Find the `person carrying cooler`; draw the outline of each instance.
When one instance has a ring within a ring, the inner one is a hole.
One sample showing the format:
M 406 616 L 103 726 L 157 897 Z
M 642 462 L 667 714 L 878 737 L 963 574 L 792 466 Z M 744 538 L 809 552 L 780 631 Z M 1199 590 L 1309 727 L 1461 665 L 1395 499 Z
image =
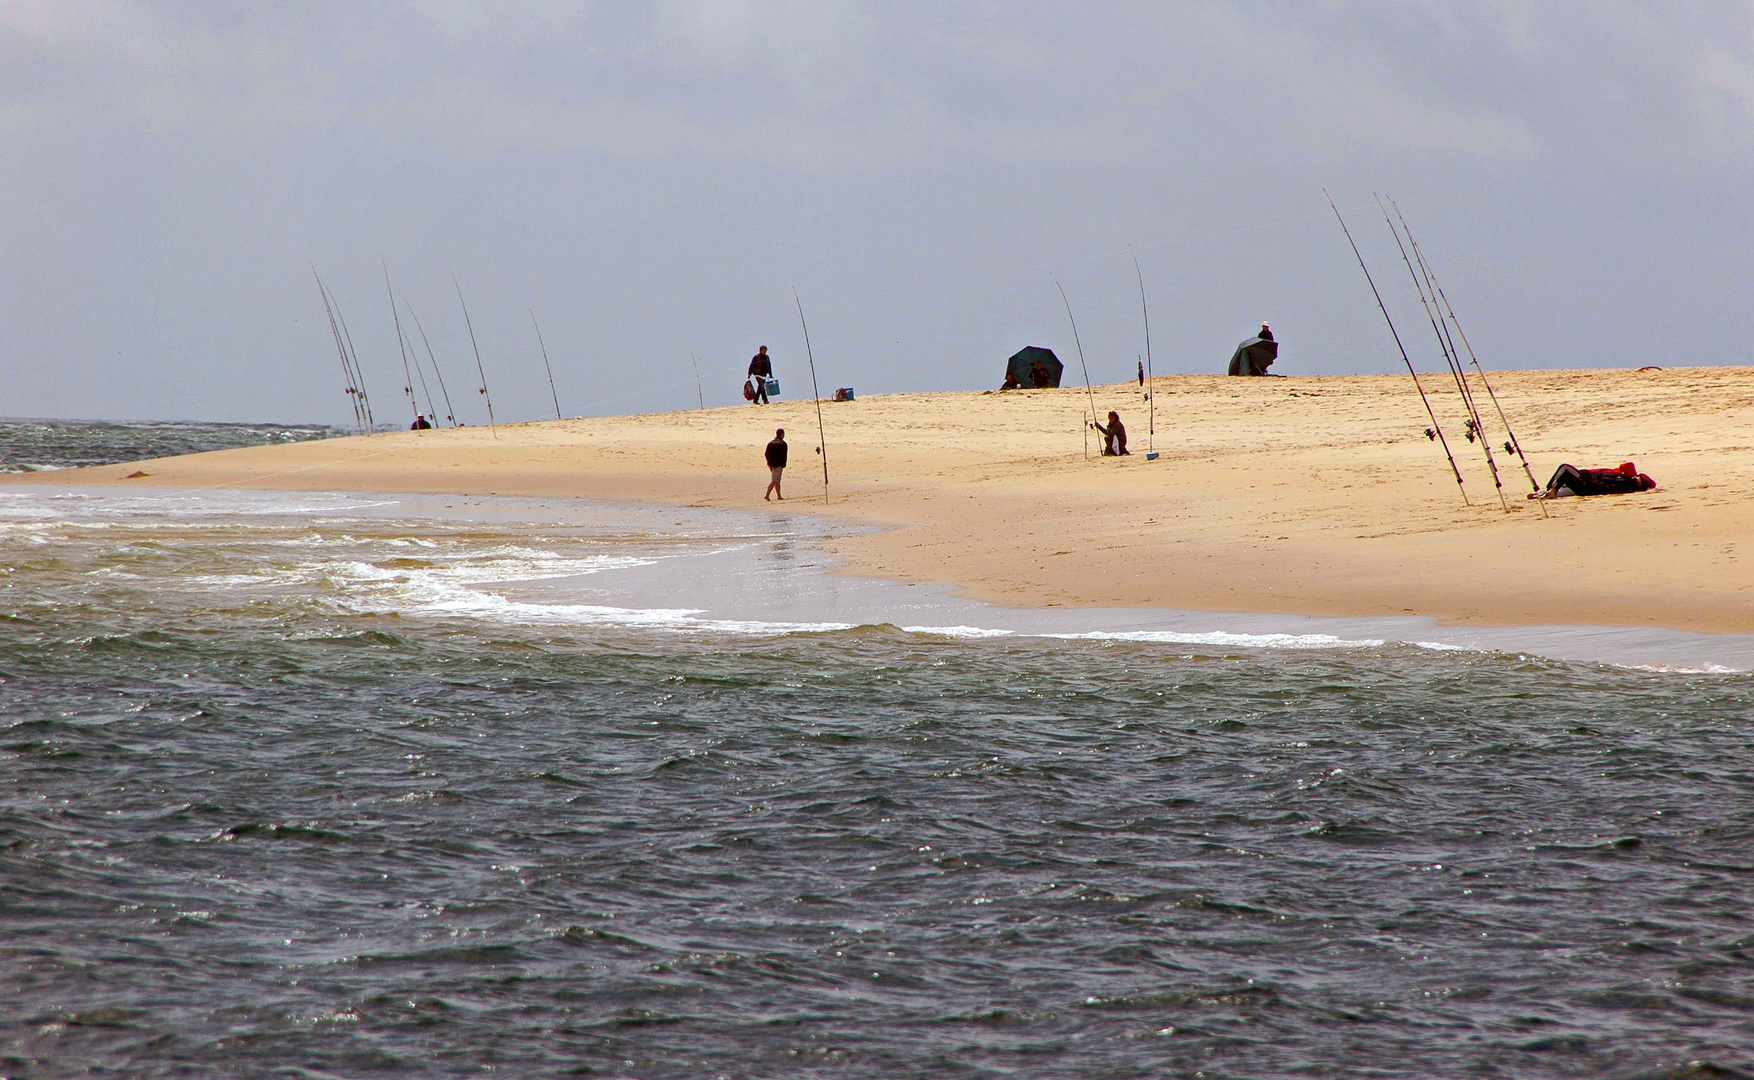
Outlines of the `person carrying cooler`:
M 755 356 L 751 359 L 748 370 L 748 376 L 755 395 L 751 399 L 753 404 L 768 404 L 767 381 L 773 376 L 773 369 L 767 346 L 762 345 Z
M 775 437 L 765 446 L 765 460 L 770 470 L 770 482 L 764 494 L 764 501 L 770 501 L 770 495 L 783 501 L 781 490 L 781 478 L 787 463 L 788 447 L 784 437 L 786 432 L 782 429 L 776 429 Z

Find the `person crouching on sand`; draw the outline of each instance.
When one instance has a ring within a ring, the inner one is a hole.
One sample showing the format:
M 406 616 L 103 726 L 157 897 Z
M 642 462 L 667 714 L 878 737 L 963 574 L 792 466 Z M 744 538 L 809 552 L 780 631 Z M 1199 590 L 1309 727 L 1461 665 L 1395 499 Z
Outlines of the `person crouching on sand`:
M 781 492 L 781 478 L 787 463 L 788 447 L 784 439 L 785 433 L 784 428 L 776 430 L 775 436 L 765 447 L 765 459 L 770 471 L 771 480 L 764 494 L 764 501 L 770 501 L 770 495 L 784 501 Z
M 1102 456 L 1130 456 L 1130 452 L 1127 448 L 1127 439 L 1126 432 L 1117 412 L 1111 410 L 1108 414 L 1109 423 L 1106 427 L 1100 423 L 1092 424 L 1104 437 Z

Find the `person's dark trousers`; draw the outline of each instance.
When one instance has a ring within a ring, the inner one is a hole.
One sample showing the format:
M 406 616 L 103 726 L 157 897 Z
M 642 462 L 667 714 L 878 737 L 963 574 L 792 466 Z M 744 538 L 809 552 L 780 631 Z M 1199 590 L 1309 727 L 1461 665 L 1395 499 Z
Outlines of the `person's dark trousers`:
M 770 403 L 765 386 L 766 380 L 760 377 L 756 377 L 755 381 L 756 393 L 752 403 L 757 404 L 761 404 Z

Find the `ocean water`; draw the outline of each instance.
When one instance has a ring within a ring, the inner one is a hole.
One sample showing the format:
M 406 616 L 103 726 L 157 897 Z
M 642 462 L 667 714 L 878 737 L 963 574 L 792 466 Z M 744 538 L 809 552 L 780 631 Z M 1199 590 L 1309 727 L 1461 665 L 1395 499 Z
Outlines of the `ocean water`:
M 1748 1075 L 1753 1056 L 1754 685 L 1746 640 L 1561 628 L 1467 632 L 1410 620 L 1314 620 L 1169 612 L 1004 612 L 921 587 L 838 576 L 821 546 L 831 527 L 785 512 L 739 515 L 566 503 L 282 493 L 0 490 L 0 1076 L 1251 1077 L 1716 1077 Z
M 82 467 L 265 444 L 307 441 L 344 433 L 325 425 L 283 425 L 195 422 L 130 422 L 0 419 L 0 473 L 30 472 Z

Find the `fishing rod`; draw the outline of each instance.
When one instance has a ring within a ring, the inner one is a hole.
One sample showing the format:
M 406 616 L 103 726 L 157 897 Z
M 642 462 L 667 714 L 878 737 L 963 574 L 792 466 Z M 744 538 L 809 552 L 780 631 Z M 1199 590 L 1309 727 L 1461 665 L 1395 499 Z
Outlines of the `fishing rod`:
M 1479 441 L 1504 512 L 1508 513 L 1508 505 L 1490 444 L 1465 379 L 1465 373 L 1452 349 L 1452 343 L 1446 338 L 1440 317 L 1434 313 L 1425 288 L 1391 219 L 1380 195 L 1376 195 L 1379 207 L 1402 255 L 1424 310 L 1432 327 L 1442 354 L 1456 384 L 1459 396 L 1467 413 L 1465 434 L 1469 442 Z
M 1444 332 L 1457 371 L 1465 387 L 1466 377 L 1461 361 L 1461 352 L 1457 349 L 1448 325 L 1444 323 L 1443 307 L 1448 305 L 1447 297 L 1443 297 L 1435 275 L 1432 271 L 1396 202 L 1391 197 L 1388 202 L 1393 208 L 1431 294 L 1431 305 Z M 1501 406 L 1498 402 L 1483 368 L 1475 357 L 1472 362 L 1499 416 L 1507 437 L 1504 447 L 1507 453 L 1516 453 L 1534 492 L 1539 493 L 1541 489 Z M 1467 397 L 1473 418 L 1474 429 L 1480 436 L 1490 464 L 1492 460 L 1489 438 L 1484 428 L 1474 394 L 1470 391 Z M 1551 517 L 1544 500 L 1540 506 L 1543 518 Z M 1494 463 L 1493 472 L 1495 483 L 1499 483 L 1499 476 Z M 1502 484 L 1498 484 L 1501 503 L 1504 499 Z M 1454 327 L 1459 334 L 1461 329 L 1458 321 Z M 1451 321 L 1455 321 L 1452 307 L 1450 314 Z M 1473 351 L 1468 344 L 1468 352 L 1473 358 Z
M 704 410 L 704 398 L 703 391 L 701 387 L 701 379 L 698 367 L 698 359 L 691 350 L 691 362 L 693 366 L 697 388 L 697 397 L 701 409 Z
M 1459 469 L 1445 439 L 1430 403 L 1378 290 L 1361 254 L 1331 196 L 1324 187 L 1324 195 L 1336 216 L 1364 274 L 1400 352 L 1433 425 L 1427 434 L 1441 443 L 1466 506 L 1470 505 Z
M 536 331 L 541 349 L 551 389 L 551 393 L 557 416 L 557 420 L 563 419 L 560 408 L 551 367 L 539 327 L 534 316 L 533 309 L 529 309 L 533 325 Z
M 358 392 L 354 384 L 353 373 L 348 361 L 346 352 L 327 289 L 313 266 L 312 270 L 320 291 L 344 373 L 345 390 L 356 418 L 356 430 L 363 435 L 364 417 L 359 405 Z
M 442 375 L 442 370 L 436 362 L 436 357 L 431 348 L 430 343 L 416 312 L 404 297 L 403 303 L 410 313 L 422 338 L 428 353 L 430 362 L 441 387 L 441 393 L 447 405 L 447 412 L 446 419 L 450 421 L 453 427 L 458 426 Z
M 485 398 L 490 420 L 490 430 L 497 439 L 497 429 L 484 370 L 470 319 L 459 283 L 452 269 L 451 274 L 465 318 L 475 357 L 481 382 L 478 392 Z
M 400 323 L 395 296 L 387 270 L 387 263 L 381 259 L 391 308 L 405 375 L 405 383 L 404 390 L 410 401 L 416 425 L 422 417 L 418 399 L 413 390 L 413 380 L 409 365 L 407 344 Z
M 1086 383 L 1092 425 L 1094 425 L 1096 412 L 1091 384 L 1075 321 L 1064 289 L 1055 276 L 1054 282 L 1061 295 L 1072 329 L 1080 358 L 1081 366 Z M 1086 455 L 1088 458 L 1088 443 L 1086 439 Z
M 1453 310 L 1435 274 L 1423 260 L 1420 247 L 1408 228 L 1408 238 L 1416 255 L 1420 257 L 1422 265 L 1427 265 L 1427 274 L 1469 356 L 1505 429 L 1507 437 L 1506 450 L 1517 455 L 1534 491 L 1538 493 L 1541 488 L 1501 405 L 1492 389 L 1490 382 Z M 1399 208 L 1391 198 L 1390 203 L 1395 206 L 1396 214 L 1400 214 Z M 1403 229 L 1407 228 L 1403 218 Z
M 375 428 L 375 419 L 369 401 L 369 396 L 363 377 L 363 371 L 358 359 L 344 315 L 331 290 L 330 298 L 351 358 L 353 375 L 357 386 L 357 395 L 363 409 L 366 423 L 365 434 L 370 435 Z
M 1148 405 L 1148 445 L 1147 460 L 1154 460 L 1157 456 L 1154 447 L 1154 420 L 1155 396 L 1154 373 L 1152 369 L 1148 311 L 1142 275 L 1136 254 L 1129 246 L 1129 251 L 1133 258 L 1141 296 L 1141 303 L 1145 335 L 1145 361 L 1148 383 L 1147 399 Z
M 807 357 L 811 374 L 816 413 L 819 425 L 819 443 L 818 452 L 822 458 L 825 505 L 829 500 L 828 490 L 829 478 L 825 433 L 820 405 L 820 396 L 807 327 L 798 293 L 794 284 L 793 289 L 807 350 Z

